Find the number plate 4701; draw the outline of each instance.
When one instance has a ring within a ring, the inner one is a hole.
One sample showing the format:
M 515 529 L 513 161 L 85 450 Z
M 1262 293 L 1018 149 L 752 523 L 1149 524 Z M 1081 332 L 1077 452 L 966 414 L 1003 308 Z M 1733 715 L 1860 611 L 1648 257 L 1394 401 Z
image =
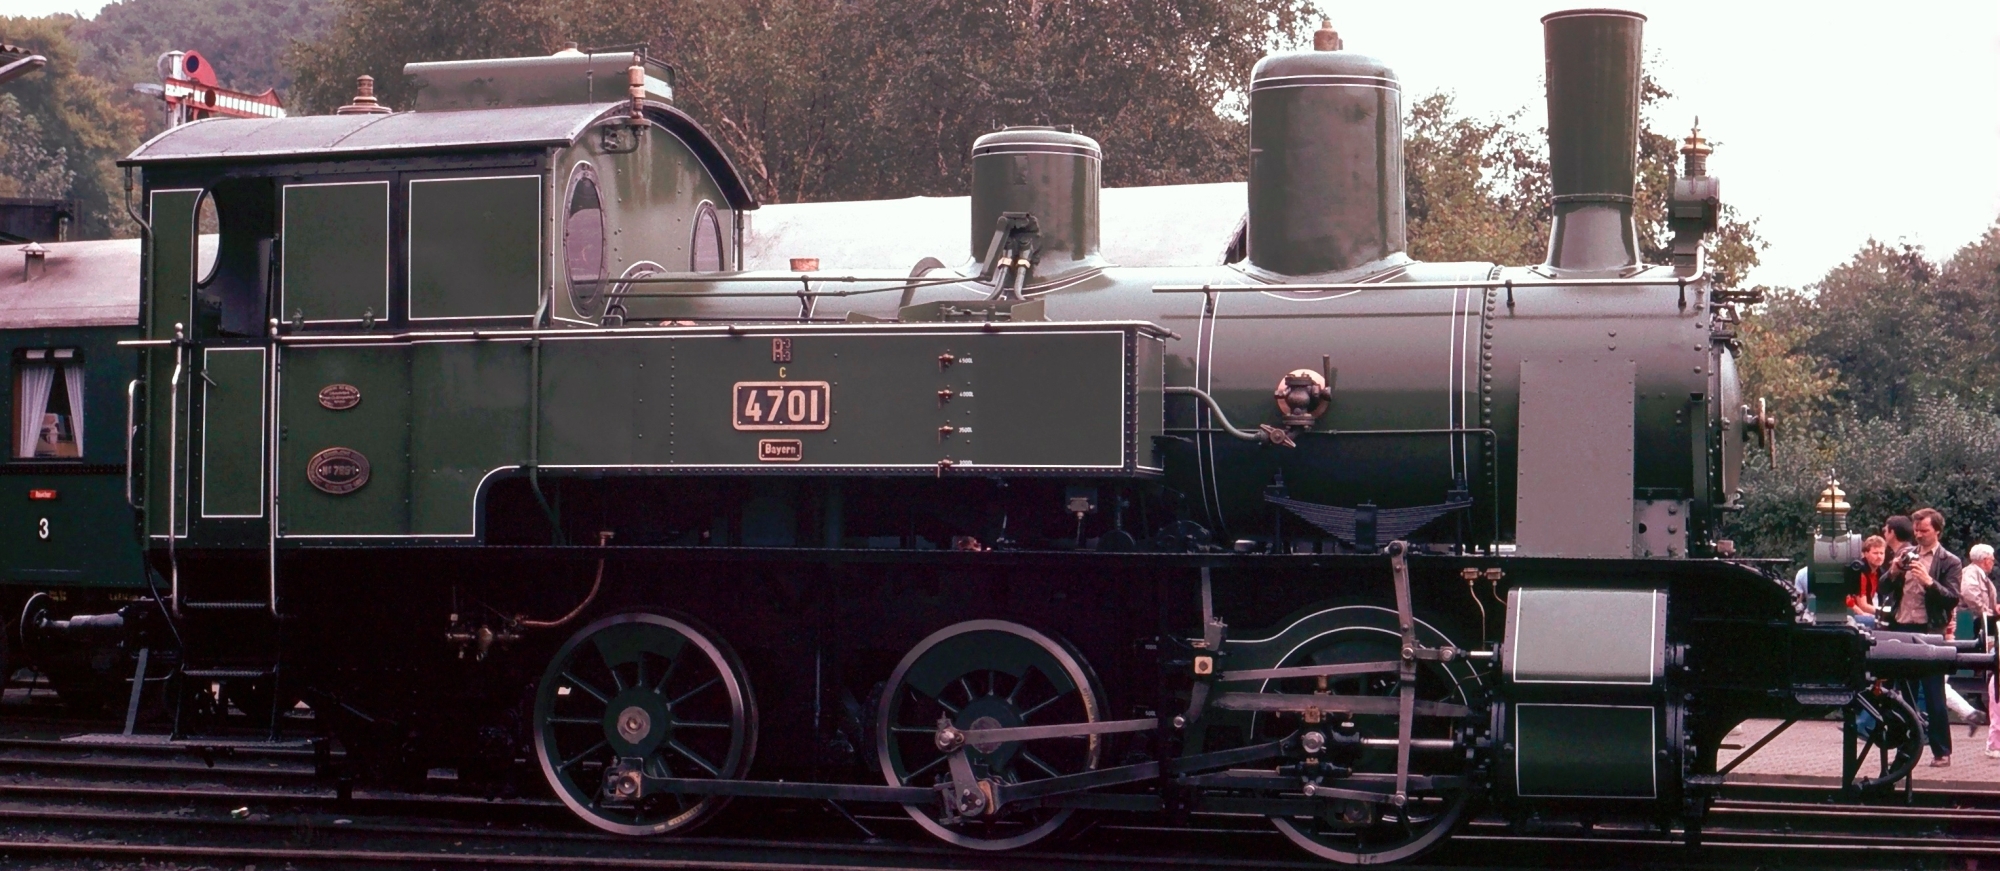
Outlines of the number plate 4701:
M 830 387 L 828 382 L 796 381 L 776 381 L 772 382 L 738 382 L 734 384 L 734 403 L 733 426 L 738 431 L 826 430 L 830 422 Z

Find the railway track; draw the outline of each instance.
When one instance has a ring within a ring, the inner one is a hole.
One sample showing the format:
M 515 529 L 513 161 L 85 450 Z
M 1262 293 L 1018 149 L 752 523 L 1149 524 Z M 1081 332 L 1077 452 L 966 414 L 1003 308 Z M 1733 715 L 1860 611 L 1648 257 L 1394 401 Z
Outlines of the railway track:
M 963 869 L 981 871 L 1220 867 L 1284 870 L 1326 867 L 1299 857 L 1259 820 L 1219 818 L 1188 828 L 1130 825 L 1100 825 L 1050 850 L 984 856 L 927 843 L 908 821 L 891 811 L 845 819 L 827 806 L 805 803 L 745 802 L 699 836 L 660 840 L 624 840 L 583 828 L 553 799 L 521 798 L 497 801 L 462 795 L 361 789 L 345 795 L 322 775 L 322 762 L 310 750 L 237 748 L 236 752 L 199 754 L 155 746 L 84 746 L 51 738 L 0 738 L 0 864 L 90 859 L 198 864 L 278 864 L 301 868 L 473 868 Z M 1754 864 L 1871 867 L 1892 856 L 1923 860 L 2000 857 L 2000 808 L 1938 806 L 1950 796 L 1919 793 L 1926 805 L 1852 805 L 1782 799 L 1765 787 L 1716 802 L 1699 849 L 1685 849 L 1677 838 L 1640 825 L 1514 826 L 1493 818 L 1475 819 L 1422 864 L 1435 867 L 1585 867 L 1718 868 Z M 855 822 L 887 838 L 865 838 Z

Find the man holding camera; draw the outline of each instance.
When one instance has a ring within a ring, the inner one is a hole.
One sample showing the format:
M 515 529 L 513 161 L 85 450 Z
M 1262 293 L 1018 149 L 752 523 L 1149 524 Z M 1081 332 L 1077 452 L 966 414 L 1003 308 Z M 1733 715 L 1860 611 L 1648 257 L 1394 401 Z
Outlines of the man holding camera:
M 1895 556 L 1886 580 L 1882 585 L 1880 615 L 1886 616 L 1885 630 L 1942 635 L 1960 600 L 1957 584 L 1963 568 L 1962 561 L 1939 544 L 1944 518 L 1935 508 L 1921 508 L 1911 515 L 1915 545 L 1902 548 Z M 1934 675 L 1918 681 L 1918 701 L 1933 754 L 1932 767 L 1949 767 L 1952 748 L 1943 675 Z

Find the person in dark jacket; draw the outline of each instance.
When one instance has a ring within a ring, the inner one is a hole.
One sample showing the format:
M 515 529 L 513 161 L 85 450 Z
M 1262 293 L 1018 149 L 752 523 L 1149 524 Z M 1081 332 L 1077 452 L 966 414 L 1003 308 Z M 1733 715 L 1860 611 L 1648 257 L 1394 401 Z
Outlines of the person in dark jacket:
M 1880 616 L 1887 630 L 1941 634 L 1959 603 L 1957 584 L 1963 567 L 1961 560 L 1940 545 L 1939 539 L 1945 520 L 1937 510 L 1925 507 L 1911 514 L 1915 544 L 1896 553 L 1881 588 Z M 1924 678 L 1918 682 L 1918 702 L 1925 719 L 1933 756 L 1932 767 L 1949 766 L 1952 746 L 1944 688 L 1944 674 Z

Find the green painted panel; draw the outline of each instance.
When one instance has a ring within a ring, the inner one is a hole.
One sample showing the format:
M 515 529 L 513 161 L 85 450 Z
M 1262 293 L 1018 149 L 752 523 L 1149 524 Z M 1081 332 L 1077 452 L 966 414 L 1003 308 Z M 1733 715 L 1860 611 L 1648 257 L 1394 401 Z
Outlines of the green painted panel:
M 409 191 L 409 273 L 410 317 L 417 319 L 525 318 L 533 315 L 539 300 L 543 181 L 538 175 L 465 179 L 411 180 Z
M 6 477 L 6 498 L 0 500 L 0 553 L 7 556 L 0 568 L 0 582 L 56 586 L 131 586 L 143 583 L 139 552 L 129 512 L 125 511 L 123 481 L 117 474 L 29 474 L 11 474 Z M 54 500 L 30 500 L 24 497 L 27 490 L 50 490 L 58 494 Z
M 664 361 L 668 342 L 658 341 L 567 341 L 542 344 L 541 387 L 544 399 L 541 415 L 540 451 L 543 463 L 560 456 L 565 463 L 596 465 L 627 465 L 635 463 L 647 434 L 636 423 L 651 395 L 655 405 L 665 402 L 654 390 L 640 391 L 639 382 L 656 377 L 663 381 L 670 378 L 671 363 L 648 366 L 649 351 L 657 351 Z M 652 433 L 664 453 L 666 442 L 664 430 Z
M 1134 365 L 1135 413 L 1134 419 L 1136 463 L 1142 467 L 1161 468 L 1164 464 L 1164 455 L 1158 452 L 1155 439 L 1163 434 L 1165 423 L 1165 395 L 1163 391 L 1167 356 L 1162 340 L 1142 338 L 1136 341 L 1137 346 Z
M 936 394 L 941 388 L 969 389 L 970 366 L 940 373 L 937 357 L 947 349 L 950 338 L 926 336 L 845 336 L 807 330 L 792 336 L 792 363 L 773 363 L 771 337 L 701 336 L 669 339 L 667 359 L 648 364 L 638 422 L 645 437 L 635 455 L 639 462 L 707 466 L 757 466 L 760 441 L 798 441 L 801 446 L 800 464 L 841 466 L 930 465 L 948 454 L 965 460 L 966 445 L 941 446 L 937 431 L 945 422 L 969 413 L 969 404 L 960 402 L 941 407 Z M 735 429 L 735 384 L 739 382 L 807 382 L 826 381 L 830 418 L 825 430 L 745 431 Z
M 289 347 L 283 351 L 279 381 L 281 442 L 278 461 L 280 532 L 286 535 L 403 535 L 410 531 L 409 445 L 412 407 L 409 373 L 411 350 L 406 346 Z M 311 459 L 320 452 L 337 446 L 357 451 L 369 461 L 370 475 L 366 484 L 346 494 L 328 494 L 311 485 L 306 474 Z M 359 403 L 344 410 L 327 409 L 319 400 L 320 391 L 334 384 L 356 387 Z
M 1118 330 L 1060 333 L 996 333 L 973 329 L 885 333 L 804 329 L 788 337 L 791 362 L 773 363 L 772 336 L 666 336 L 548 340 L 542 347 L 541 463 L 550 466 L 646 465 L 755 466 L 775 461 L 759 454 L 761 442 L 797 442 L 799 452 L 784 461 L 798 466 L 861 469 L 873 467 L 931 468 L 942 458 L 973 466 L 1118 467 L 1123 461 L 1125 401 L 1122 379 L 1125 332 Z M 735 404 L 738 383 L 801 384 L 824 381 L 831 412 L 826 429 L 768 430 L 737 429 Z M 1158 355 L 1153 355 L 1153 425 L 1158 428 Z M 942 368 L 938 358 L 949 354 L 955 362 Z
M 526 398 L 530 376 L 530 347 L 525 341 L 421 344 L 410 350 L 414 408 L 421 410 L 411 421 L 411 533 L 419 535 L 472 535 L 476 490 L 489 471 L 521 465 L 527 457 L 528 410 Z
M 378 319 L 388 317 L 389 259 L 389 184 L 385 180 L 341 183 L 288 185 L 283 190 L 281 310 L 285 319 L 300 317 L 307 321 L 359 320 L 371 314 Z
M 177 475 L 171 467 L 185 456 L 188 404 L 185 400 L 185 375 L 178 402 L 172 384 L 178 350 L 166 348 L 146 350 L 146 455 L 149 468 L 145 483 L 146 525 L 149 534 L 167 535 L 170 515 L 177 530 L 185 530 L 184 506 L 173 507 L 173 495 L 187 493 L 184 471 Z M 201 194 L 198 190 L 153 191 L 151 198 L 151 244 L 148 254 L 147 338 L 173 339 L 176 323 L 190 324 L 195 248 L 195 210 Z M 180 426 L 176 428 L 174 408 L 179 407 Z
M 203 418 L 200 465 L 201 474 L 200 503 L 202 517 L 262 517 L 264 513 L 264 385 L 266 352 L 265 348 L 210 348 L 203 351 L 205 380 L 201 378 Z
M 1028 466 L 1121 466 L 1124 457 L 1126 404 L 1125 387 L 1125 333 L 1119 332 L 1063 334 L 983 335 L 976 337 L 982 379 L 977 395 L 979 447 L 976 458 L 983 465 Z
M 1651 684 L 1664 666 L 1665 595 L 1645 590 L 1518 589 L 1510 591 L 1503 666 L 1508 677 L 1517 683 Z
M 1657 795 L 1655 760 L 1655 708 L 1543 704 L 1524 704 L 1515 706 L 1517 790 L 1522 797 L 1597 797 L 1652 798 Z

